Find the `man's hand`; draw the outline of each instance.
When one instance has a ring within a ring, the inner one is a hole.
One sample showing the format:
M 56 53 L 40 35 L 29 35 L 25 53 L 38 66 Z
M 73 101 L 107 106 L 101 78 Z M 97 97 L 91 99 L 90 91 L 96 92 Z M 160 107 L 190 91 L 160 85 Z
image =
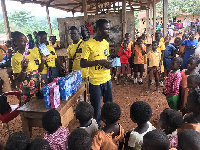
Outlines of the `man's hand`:
M 172 59 L 174 57 L 172 56 L 168 56 L 168 59 Z

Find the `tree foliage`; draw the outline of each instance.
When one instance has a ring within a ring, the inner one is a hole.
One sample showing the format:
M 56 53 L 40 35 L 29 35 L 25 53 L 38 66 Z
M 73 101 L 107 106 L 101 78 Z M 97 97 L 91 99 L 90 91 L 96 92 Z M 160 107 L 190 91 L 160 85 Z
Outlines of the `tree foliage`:
M 31 12 L 22 10 L 20 11 L 14 11 L 8 14 L 8 18 L 11 32 L 15 31 L 19 31 L 25 34 L 25 35 L 34 33 L 32 32 L 34 31 L 46 31 L 49 35 L 49 27 L 48 22 L 46 17 L 36 17 L 31 15 Z M 57 18 L 53 18 L 52 16 L 51 21 L 51 23 L 53 35 L 56 35 L 57 37 L 58 40 L 59 38 L 59 33 L 58 29 Z M 5 33 L 4 20 L 2 15 L 0 15 L 0 33 Z
M 200 15 L 200 0 L 168 0 L 168 17 L 171 18 L 183 13 L 186 14 L 196 15 Z M 156 8 L 158 13 L 158 17 L 162 17 L 163 11 L 163 0 L 161 0 L 158 4 L 157 2 Z

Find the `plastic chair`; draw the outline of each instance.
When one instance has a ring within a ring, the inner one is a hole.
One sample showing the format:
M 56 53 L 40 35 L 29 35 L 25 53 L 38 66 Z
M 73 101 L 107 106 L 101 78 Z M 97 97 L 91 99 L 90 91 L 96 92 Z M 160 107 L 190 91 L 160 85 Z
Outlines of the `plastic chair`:
M 16 110 L 18 109 L 20 105 L 20 100 L 19 103 L 19 104 L 14 105 L 10 105 L 11 109 L 9 110 L 3 115 L 0 114 L 0 121 L 1 119 L 2 123 L 6 123 L 8 131 L 9 136 L 10 136 L 10 132 L 8 122 L 12 120 L 18 116 L 19 114 L 20 113 Z M 18 99 L 19 100 L 19 92 L 17 91 L 8 91 L 10 92 L 5 92 L 4 95 L 6 96 L 11 95 L 15 95 Z

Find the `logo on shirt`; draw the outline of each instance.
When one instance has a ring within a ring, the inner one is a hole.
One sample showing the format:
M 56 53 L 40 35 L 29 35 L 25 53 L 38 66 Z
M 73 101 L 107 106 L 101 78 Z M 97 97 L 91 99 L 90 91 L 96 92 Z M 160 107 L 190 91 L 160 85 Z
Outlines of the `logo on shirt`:
M 104 51 L 104 55 L 107 56 L 108 54 L 108 50 L 106 48 Z
M 80 49 L 77 49 L 77 53 L 82 53 L 82 48 L 78 48 Z

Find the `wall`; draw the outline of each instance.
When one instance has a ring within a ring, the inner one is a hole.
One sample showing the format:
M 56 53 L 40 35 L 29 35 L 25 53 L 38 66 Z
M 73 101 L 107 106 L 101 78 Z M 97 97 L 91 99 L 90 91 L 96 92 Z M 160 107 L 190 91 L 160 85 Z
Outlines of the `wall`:
M 123 39 L 122 38 L 122 27 L 121 11 L 120 13 L 116 13 L 97 15 L 89 15 L 88 17 L 88 21 L 93 24 L 93 28 L 95 29 L 95 23 L 98 19 L 102 18 L 106 19 L 110 21 L 111 28 L 110 33 L 110 37 L 111 41 L 109 43 L 117 49 L 115 50 L 117 50 Z M 76 17 L 62 18 L 58 18 L 58 24 L 60 37 L 61 45 L 64 44 L 65 46 L 71 44 L 72 42 L 68 33 L 68 31 L 71 26 L 75 26 L 78 28 L 82 25 L 84 24 L 84 17 L 82 16 L 80 17 Z M 133 17 L 133 12 L 127 12 L 127 32 L 131 33 L 131 37 L 133 37 L 133 30 L 134 26 L 133 26 L 135 22 L 133 22 L 134 16 Z M 92 37 L 94 36 L 93 34 Z

